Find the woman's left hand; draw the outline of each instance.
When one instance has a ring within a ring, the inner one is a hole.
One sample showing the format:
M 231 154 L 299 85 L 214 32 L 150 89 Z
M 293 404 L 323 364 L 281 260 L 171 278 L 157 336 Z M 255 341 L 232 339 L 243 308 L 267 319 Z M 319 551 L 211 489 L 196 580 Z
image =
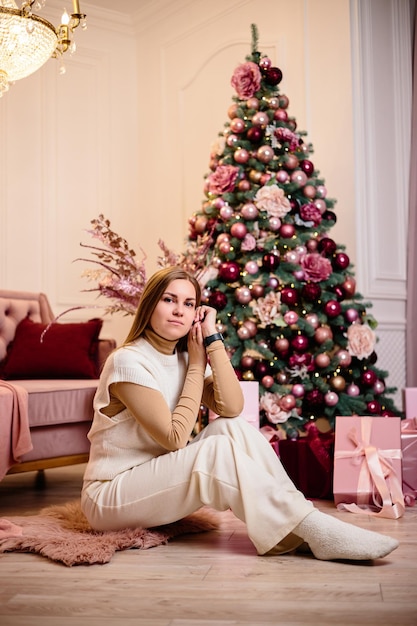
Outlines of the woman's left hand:
M 216 325 L 217 311 L 215 308 L 205 305 L 197 307 L 195 317 L 194 323 L 201 325 L 201 329 L 203 338 L 207 337 L 217 332 Z

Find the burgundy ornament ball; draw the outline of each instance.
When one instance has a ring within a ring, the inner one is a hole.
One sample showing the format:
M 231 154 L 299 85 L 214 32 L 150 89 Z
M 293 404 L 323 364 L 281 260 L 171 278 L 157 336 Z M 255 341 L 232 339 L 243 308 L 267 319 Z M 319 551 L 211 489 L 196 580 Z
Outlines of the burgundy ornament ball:
M 277 85 L 281 82 L 282 78 L 283 77 L 282 72 L 279 68 L 275 67 L 269 67 L 269 68 L 265 70 L 264 79 L 267 84 L 273 86 Z
M 314 167 L 313 163 L 309 160 L 305 159 L 306 160 L 302 160 L 300 164 L 303 171 L 310 177 L 314 172 Z
M 252 143 L 254 144 L 259 143 L 262 139 L 264 134 L 262 130 L 259 126 L 254 126 L 250 128 L 249 128 L 246 135 L 248 140 Z
M 356 290 L 356 282 L 355 278 L 351 277 L 347 277 L 342 285 L 344 290 L 347 295 L 352 296 L 355 294 Z
M 341 306 L 339 302 L 335 300 L 330 300 L 325 304 L 324 308 L 326 315 L 330 318 L 334 318 L 338 316 L 341 312 Z
M 376 373 L 372 370 L 367 369 L 363 371 L 360 378 L 363 385 L 368 387 L 372 387 L 375 383 L 377 379 L 377 377 Z
M 321 295 L 321 287 L 316 283 L 308 283 L 303 286 L 301 293 L 303 299 L 307 301 L 312 303 L 317 302 Z
M 253 296 L 256 299 L 264 296 L 265 290 L 264 286 L 258 283 L 254 283 L 250 288 Z
M 255 364 L 255 359 L 248 355 L 246 355 L 241 357 L 240 366 L 244 369 L 248 369 L 248 370 L 253 368 Z
M 228 261 L 221 264 L 219 268 L 219 273 L 218 275 L 220 279 L 226 282 L 233 282 L 239 278 L 240 271 L 239 266 L 236 262 Z
M 303 403 L 307 410 L 320 409 L 324 404 L 324 396 L 322 392 L 316 388 L 310 391 L 305 394 Z
M 350 262 L 350 259 L 348 255 L 343 252 L 339 252 L 341 253 L 337 253 L 334 259 L 334 266 L 338 269 L 345 269 L 349 266 Z
M 291 287 L 284 287 L 281 291 L 281 302 L 286 304 L 289 305 L 296 305 L 298 301 L 298 293 L 296 289 Z
M 381 405 L 378 401 L 374 400 L 372 400 L 367 403 L 367 409 L 370 414 L 375 415 L 379 415 L 381 412 Z
M 343 288 L 339 285 L 338 285 L 334 287 L 333 291 L 338 301 L 340 301 L 344 300 L 345 296 L 345 293 Z
M 336 214 L 333 211 L 327 210 L 323 213 L 323 219 L 326 221 L 331 221 L 335 223 L 337 222 L 337 218 Z
M 325 252 L 323 253 L 327 256 L 332 256 L 335 252 L 337 247 L 336 244 L 334 240 L 328 237 L 323 237 L 318 243 L 318 250 L 321 252 Z
M 272 271 L 276 269 L 279 265 L 280 263 L 280 256 L 278 251 L 274 251 L 274 252 L 265 253 L 262 259 L 262 264 L 263 268 L 267 271 Z
M 215 291 L 210 294 L 209 299 L 209 305 L 213 307 L 218 311 L 224 309 L 227 304 L 227 295 L 220 291 Z
M 304 335 L 300 334 L 301 335 L 296 335 L 291 341 L 291 346 L 295 351 L 303 353 L 307 350 L 309 343 L 308 337 Z
M 279 233 L 282 238 L 289 239 L 293 237 L 295 233 L 295 228 L 293 224 L 282 224 L 279 230 Z
M 257 377 L 261 378 L 269 373 L 269 365 L 264 361 L 258 360 L 255 366 L 255 372 L 257 376 Z

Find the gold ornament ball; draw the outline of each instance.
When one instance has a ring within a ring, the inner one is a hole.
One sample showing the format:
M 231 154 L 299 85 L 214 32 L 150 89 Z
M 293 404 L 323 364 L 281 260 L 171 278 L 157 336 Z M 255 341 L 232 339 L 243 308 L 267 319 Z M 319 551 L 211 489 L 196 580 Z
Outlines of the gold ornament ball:
M 243 372 L 242 377 L 243 380 L 248 381 L 254 381 L 255 379 L 255 377 L 252 371 L 248 370 L 248 371 Z
M 338 375 L 338 376 L 333 377 L 330 382 L 331 387 L 336 390 L 338 391 L 342 391 L 344 390 L 346 386 L 346 382 L 343 376 Z

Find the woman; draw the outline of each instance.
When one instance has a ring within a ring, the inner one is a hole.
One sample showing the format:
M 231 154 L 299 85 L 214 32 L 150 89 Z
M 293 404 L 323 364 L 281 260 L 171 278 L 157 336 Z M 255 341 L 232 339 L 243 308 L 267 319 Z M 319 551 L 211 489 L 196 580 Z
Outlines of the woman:
M 241 389 L 216 326 L 216 310 L 200 304 L 200 287 L 195 278 L 179 267 L 171 267 L 159 271 L 149 279 L 142 295 L 132 327 L 124 344 L 109 357 L 104 367 L 94 401 L 95 414 L 89 437 L 91 444 L 90 459 L 85 472 L 82 496 L 83 511 L 96 530 L 113 530 L 129 527 L 151 527 L 176 521 L 206 505 L 218 510 L 231 509 L 237 517 L 246 523 L 249 536 L 259 555 L 289 552 L 306 542 L 317 559 L 371 559 L 385 556 L 398 546 L 396 540 L 340 521 L 319 511 L 294 487 L 266 438 L 239 416 L 244 406 Z M 202 402 L 220 416 L 190 442 L 190 437 Z

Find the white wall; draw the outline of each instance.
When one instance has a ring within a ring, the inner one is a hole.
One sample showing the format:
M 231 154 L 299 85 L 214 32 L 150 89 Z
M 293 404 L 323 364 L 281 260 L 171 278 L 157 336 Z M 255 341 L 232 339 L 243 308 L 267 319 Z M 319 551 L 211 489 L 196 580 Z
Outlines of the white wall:
M 331 236 L 343 245 L 356 266 L 358 285 L 365 297 L 375 300 L 374 315 L 382 320 L 379 365 L 391 371 L 390 381 L 400 387 L 404 384 L 404 318 L 408 135 L 410 95 L 410 31 L 408 0 L 216 0 L 139 0 L 133 19 L 83 2 L 89 25 L 88 31 L 77 33 L 78 51 L 67 63 L 67 75 L 57 76 L 54 60 L 31 77 L 16 84 L 0 102 L 0 285 L 12 289 L 42 290 L 48 293 L 56 313 L 79 303 L 95 302 L 93 295 L 80 292 L 89 285 L 79 276 L 86 265 L 71 262 L 80 255 L 79 240 L 90 241 L 82 231 L 102 211 L 135 250 L 146 249 L 148 274 L 156 269 L 159 237 L 177 252 L 183 249 L 188 219 L 203 201 L 203 177 L 208 168 L 209 148 L 225 124 L 232 94 L 229 77 L 250 51 L 250 23 L 258 24 L 260 48 L 284 71 L 280 90 L 290 98 L 290 111 L 315 147 L 313 161 L 325 179 L 330 197 L 336 198 L 338 221 Z M 104 333 L 122 339 L 131 320 L 119 316 L 107 318 Z M 100 312 L 88 310 L 74 313 L 73 317 L 88 318 Z M 57 16 L 62 9 L 58 0 L 47 1 Z

